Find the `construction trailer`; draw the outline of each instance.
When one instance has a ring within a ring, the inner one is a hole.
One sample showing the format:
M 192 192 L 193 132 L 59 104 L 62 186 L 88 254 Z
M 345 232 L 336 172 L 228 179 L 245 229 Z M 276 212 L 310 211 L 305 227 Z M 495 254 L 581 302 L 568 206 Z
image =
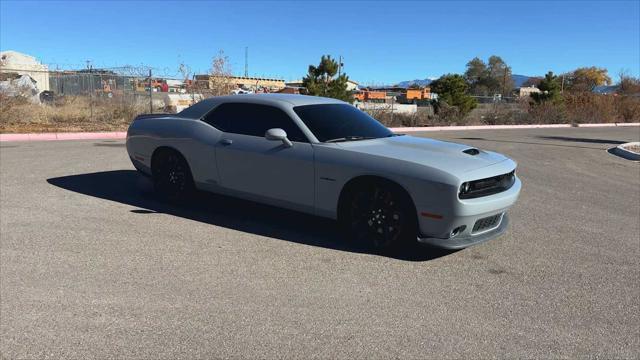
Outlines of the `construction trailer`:
M 416 101 L 425 100 L 430 100 L 431 98 L 431 91 L 430 87 L 423 87 L 425 88 L 411 89 L 412 88 L 407 89 L 405 94 L 404 96 L 407 102 L 411 103 Z
M 364 90 L 355 91 L 353 95 L 355 100 L 362 102 L 385 102 L 387 95 L 385 91 L 374 91 Z

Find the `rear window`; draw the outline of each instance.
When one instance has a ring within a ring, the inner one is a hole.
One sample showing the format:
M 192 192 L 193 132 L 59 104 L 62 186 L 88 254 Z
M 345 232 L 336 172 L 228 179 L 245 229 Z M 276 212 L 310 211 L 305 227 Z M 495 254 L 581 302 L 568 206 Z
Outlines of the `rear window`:
M 177 116 L 186 118 L 197 119 L 201 118 L 204 115 L 211 110 L 214 105 L 211 101 L 203 100 L 185 109 L 177 114 Z
M 218 106 L 213 111 L 206 115 L 203 120 L 220 130 L 225 132 L 253 136 L 264 137 L 267 130 L 274 128 L 281 128 L 286 132 L 289 140 L 299 142 L 308 142 L 308 140 L 297 125 L 293 121 L 283 110 L 272 106 L 248 103 L 226 103 Z
M 317 104 L 293 107 L 295 112 L 319 141 L 323 142 L 343 138 L 350 138 L 354 137 L 363 138 L 379 138 L 393 136 L 392 132 L 376 120 L 364 112 L 348 104 Z

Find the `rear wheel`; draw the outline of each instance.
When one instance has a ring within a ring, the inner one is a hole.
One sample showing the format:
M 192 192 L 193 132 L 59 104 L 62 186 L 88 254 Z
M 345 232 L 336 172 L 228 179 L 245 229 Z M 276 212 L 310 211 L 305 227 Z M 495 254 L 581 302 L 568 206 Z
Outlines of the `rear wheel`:
M 161 152 L 155 155 L 152 162 L 152 172 L 155 191 L 164 199 L 172 201 L 182 201 L 187 199 L 193 192 L 194 188 L 192 176 L 188 165 L 185 159 L 178 152 L 168 149 L 161 150 Z
M 396 250 L 416 240 L 417 232 L 417 222 L 414 207 L 408 195 L 398 186 L 392 183 L 384 181 L 373 181 L 353 186 L 341 204 L 340 222 L 348 237 L 379 252 L 388 252 Z

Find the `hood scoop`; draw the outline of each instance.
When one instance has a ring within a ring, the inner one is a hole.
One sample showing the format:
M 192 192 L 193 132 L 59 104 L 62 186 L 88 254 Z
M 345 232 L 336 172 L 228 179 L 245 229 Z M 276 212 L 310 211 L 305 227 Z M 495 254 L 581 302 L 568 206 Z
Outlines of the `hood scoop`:
M 475 148 L 468 148 L 470 149 L 463 150 L 463 152 L 469 155 L 470 155 L 474 156 L 479 154 L 480 152 L 481 151 Z

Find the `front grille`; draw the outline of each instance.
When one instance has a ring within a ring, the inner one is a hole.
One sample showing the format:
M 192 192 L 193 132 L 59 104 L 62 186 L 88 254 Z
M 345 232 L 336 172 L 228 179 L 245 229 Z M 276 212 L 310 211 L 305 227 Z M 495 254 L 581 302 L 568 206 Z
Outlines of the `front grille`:
M 515 170 L 505 174 L 489 178 L 488 178 L 467 182 L 462 185 L 460 190 L 459 197 L 461 199 L 469 199 L 492 195 L 498 193 L 505 191 L 511 188 L 515 182 Z
M 476 221 L 473 228 L 472 233 L 475 233 L 494 228 L 498 226 L 500 222 L 502 215 L 503 214 L 498 214 L 492 216 L 480 219 Z

